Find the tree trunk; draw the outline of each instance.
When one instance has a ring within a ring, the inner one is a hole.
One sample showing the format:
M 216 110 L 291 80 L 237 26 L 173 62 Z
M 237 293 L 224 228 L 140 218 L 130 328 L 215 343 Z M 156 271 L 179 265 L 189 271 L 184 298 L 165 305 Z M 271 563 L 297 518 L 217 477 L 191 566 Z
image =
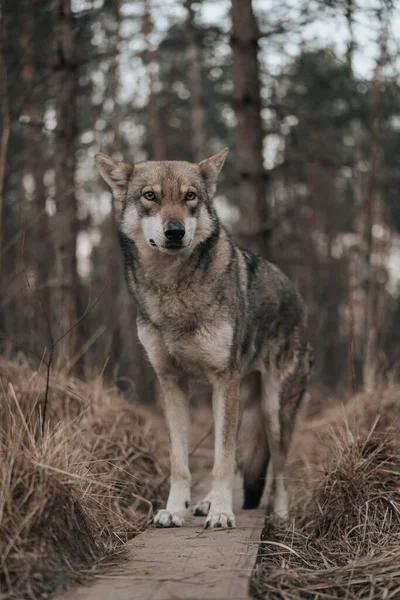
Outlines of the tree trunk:
M 57 349 L 57 357 L 65 363 L 78 351 L 78 328 L 75 326 L 78 320 L 78 281 L 76 251 L 77 235 L 77 222 L 76 215 L 77 205 L 74 189 L 75 159 L 75 140 L 77 131 L 75 103 L 77 84 L 76 66 L 74 62 L 73 21 L 71 6 L 71 0 L 56 0 L 56 36 L 55 93 L 57 124 L 55 139 L 56 210 L 54 221 L 54 235 L 57 287 L 56 299 L 54 309 L 56 319 L 55 340 L 68 332 Z
M 19 276 L 19 291 L 15 298 L 15 306 L 18 317 L 16 335 L 18 339 L 27 339 L 26 332 L 29 331 L 29 339 L 30 343 L 34 342 L 38 332 L 30 330 L 27 326 L 27 315 L 29 311 L 28 307 L 31 301 L 36 305 L 36 298 L 32 298 L 31 294 L 27 293 L 25 280 L 32 265 L 28 252 L 26 265 L 25 261 L 24 250 L 26 244 L 29 248 L 29 236 L 25 232 L 25 223 L 31 221 L 31 207 L 27 200 L 24 184 L 24 177 L 32 173 L 32 161 L 35 153 L 33 147 L 33 139 L 34 132 L 31 123 L 33 115 L 33 98 L 34 50 L 33 46 L 34 36 L 34 20 L 33 3 L 29 0 L 21 0 L 21 14 L 22 18 L 20 39 L 22 60 L 21 69 L 21 74 L 23 86 L 22 109 L 21 121 L 25 124 L 22 125 L 23 151 L 21 155 L 18 201 L 17 209 L 18 213 L 18 227 L 21 234 L 21 240 L 16 246 L 16 263 Z
M 201 61 L 199 54 L 198 42 L 196 38 L 196 29 L 194 25 L 194 12 L 192 4 L 192 0 L 185 0 L 185 5 L 188 15 L 186 25 L 186 57 L 188 69 L 188 85 L 190 93 L 191 115 L 191 141 L 194 160 L 197 162 L 201 161 L 206 155 L 205 153 L 206 141 L 205 118 L 202 93 L 201 73 L 200 68 Z
M 161 123 L 154 86 L 155 78 L 155 65 L 153 59 L 153 51 L 151 45 L 150 36 L 153 30 L 153 25 L 151 7 L 151 0 L 144 0 L 144 11 L 142 29 L 145 42 L 145 47 L 142 57 L 146 72 L 148 89 L 148 97 L 147 104 L 151 151 L 152 151 L 151 160 L 162 160 L 166 158 L 165 153 L 165 139 L 162 130 Z
M 45 311 L 47 319 L 51 319 L 50 286 L 50 280 L 49 257 L 53 251 L 49 223 L 48 215 L 46 211 L 46 202 L 47 190 L 44 181 L 46 166 L 45 155 L 47 147 L 46 140 L 41 133 L 40 139 L 36 139 L 32 159 L 31 167 L 35 185 L 35 207 L 40 217 L 38 223 L 36 235 L 37 242 L 37 251 L 35 255 L 37 260 L 36 271 L 37 290 L 41 299 L 42 306 L 38 308 L 41 313 Z M 44 314 L 40 314 L 40 318 L 43 319 Z
M 48 137 L 40 125 L 44 121 L 47 101 L 50 95 L 51 79 L 51 70 L 53 65 L 51 32 L 53 24 L 52 13 L 52 0 L 40 0 L 40 5 L 43 12 L 38 15 L 35 11 L 35 18 L 38 19 L 35 25 L 36 34 L 34 38 L 34 71 L 33 75 L 34 85 L 32 119 L 34 125 L 30 127 L 31 135 L 31 156 L 30 161 L 31 169 L 35 184 L 35 210 L 39 216 L 39 219 L 35 234 L 35 244 L 37 249 L 35 253 L 37 290 L 41 301 L 37 309 L 38 321 L 47 322 L 51 320 L 51 301 L 50 284 L 51 268 L 49 257 L 54 252 L 49 224 L 49 217 L 46 210 L 47 190 L 45 183 L 45 174 L 49 167 L 49 154 Z M 41 343 L 43 343 L 43 331 L 39 331 L 42 336 Z M 49 332 L 46 324 L 46 334 Z
M 19 172 L 22 167 L 22 159 L 24 152 L 24 142 L 21 128 L 17 125 L 21 110 L 24 91 L 22 76 L 23 59 L 21 42 L 24 17 L 21 0 L 2 0 L 1 5 L 0 27 L 1 33 L 1 48 L 0 65 L 1 75 L 0 84 L 1 114 L 0 137 L 1 142 L 0 171 L 1 219 L 1 299 L 2 303 L 0 319 L 1 334 L 8 336 L 12 345 L 23 342 L 18 337 L 23 331 L 21 327 L 20 301 L 15 298 L 22 297 L 21 288 L 25 286 L 24 274 L 21 268 L 20 253 L 22 235 L 19 216 L 21 182 L 22 178 Z
M 377 326 L 374 317 L 376 302 L 376 295 L 375 274 L 372 262 L 373 248 L 373 238 L 372 231 L 374 220 L 374 186 L 376 174 L 377 162 L 377 132 L 375 122 L 380 93 L 378 80 L 376 76 L 377 72 L 372 83 L 370 113 L 369 117 L 370 125 L 369 156 L 369 170 L 366 193 L 364 204 L 364 219 L 363 246 L 367 273 L 366 278 L 365 290 L 366 296 L 364 345 L 365 343 L 363 370 L 363 384 L 365 392 L 371 392 L 375 386 L 376 368 L 376 352 Z
M 377 334 L 378 330 L 377 315 L 377 306 L 378 300 L 377 295 L 376 274 L 373 262 L 374 245 L 373 230 L 375 215 L 375 206 L 376 202 L 375 183 L 378 166 L 379 131 L 377 122 L 380 102 L 382 69 L 386 61 L 388 33 L 389 14 L 386 14 L 383 18 L 379 57 L 377 61 L 371 88 L 368 120 L 369 130 L 369 137 L 368 156 L 369 168 L 364 205 L 363 247 L 367 272 L 365 289 L 366 295 L 365 324 L 365 333 L 364 338 L 365 348 L 363 370 L 363 383 L 365 392 L 370 392 L 374 389 L 376 381 L 377 359 Z
M 2 82 L 1 89 L 1 125 L 0 148 L 0 274 L 1 272 L 1 262 L 3 241 L 2 237 L 3 227 L 3 203 L 4 187 L 7 161 L 8 145 L 10 133 L 10 114 L 8 102 L 8 95 L 7 72 L 4 56 L 5 28 L 5 19 L 3 15 L 0 25 L 0 81 Z
M 118 242 L 116 226 L 119 209 L 112 194 L 111 197 L 111 211 L 107 218 L 105 232 L 106 238 L 107 286 L 103 301 L 106 308 L 105 317 L 106 331 L 103 337 L 105 354 L 107 359 L 116 354 L 116 343 L 118 336 L 118 329 L 121 316 L 118 308 L 120 304 L 119 297 L 121 293 L 121 286 L 125 284 L 121 275 L 122 269 L 121 253 Z M 114 101 L 114 108 L 108 125 L 112 133 L 110 146 L 104 150 L 112 156 L 117 154 L 116 158 L 122 158 L 121 151 L 120 125 L 121 117 L 120 105 L 118 100 L 120 81 L 120 64 L 119 55 L 120 33 L 120 0 L 113 0 L 105 5 L 109 12 L 107 23 L 113 24 L 111 31 L 107 31 L 109 42 L 109 52 L 112 57 L 108 74 L 108 82 L 109 97 Z
M 261 115 L 261 101 L 258 56 L 258 31 L 255 17 L 252 8 L 251 0 L 232 0 L 232 22 L 231 43 L 233 55 L 234 92 L 235 111 L 237 121 L 236 132 L 236 171 L 238 203 L 241 212 L 237 231 L 240 241 L 252 250 L 263 253 L 267 253 L 267 226 L 266 175 L 263 165 L 263 135 Z
M 353 61 L 354 51 L 356 46 L 354 38 L 354 0 L 346 0 L 345 7 L 345 16 L 347 24 L 348 35 L 348 39 L 346 53 L 346 60 L 348 68 L 350 78 L 353 79 L 354 75 L 353 70 Z

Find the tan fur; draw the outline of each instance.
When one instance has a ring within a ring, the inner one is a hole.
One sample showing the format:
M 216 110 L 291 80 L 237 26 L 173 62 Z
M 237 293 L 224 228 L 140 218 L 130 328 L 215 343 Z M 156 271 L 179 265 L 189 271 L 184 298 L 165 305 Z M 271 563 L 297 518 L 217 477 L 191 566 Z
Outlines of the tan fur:
M 285 276 L 273 265 L 235 246 L 230 235 L 220 224 L 212 200 L 216 187 L 216 180 L 228 151 L 223 151 L 197 164 L 177 161 L 139 163 L 131 166 L 100 155 L 97 159 L 100 172 L 124 204 L 118 229 L 125 259 L 126 281 L 138 305 L 138 334 L 159 379 L 165 416 L 170 438 L 171 466 L 171 488 L 166 508 L 155 516 L 157 526 L 181 526 L 190 496 L 190 475 L 188 467 L 188 381 L 191 376 L 204 379 L 212 385 L 215 429 L 215 459 L 211 492 L 197 509 L 202 513 L 209 506 L 206 527 L 232 527 L 235 522 L 232 510 L 232 492 L 241 381 L 251 383 L 246 394 L 242 384 L 243 408 L 242 462 L 244 473 L 245 503 L 248 508 L 259 502 L 270 455 L 275 478 L 274 511 L 284 517 L 288 510 L 288 500 L 284 478 L 284 465 L 297 409 L 304 393 L 310 369 L 310 354 L 305 335 L 306 318 L 302 301 Z M 171 242 L 171 226 L 175 234 Z

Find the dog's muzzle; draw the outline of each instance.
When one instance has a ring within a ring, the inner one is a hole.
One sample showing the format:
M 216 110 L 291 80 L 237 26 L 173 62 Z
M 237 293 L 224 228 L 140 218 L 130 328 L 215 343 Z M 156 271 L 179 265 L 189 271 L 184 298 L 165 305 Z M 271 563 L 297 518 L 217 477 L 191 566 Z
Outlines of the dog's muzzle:
M 182 248 L 182 241 L 185 235 L 185 227 L 182 223 L 175 221 L 168 221 L 164 227 L 164 233 L 166 240 L 165 247 L 169 249 L 178 249 Z

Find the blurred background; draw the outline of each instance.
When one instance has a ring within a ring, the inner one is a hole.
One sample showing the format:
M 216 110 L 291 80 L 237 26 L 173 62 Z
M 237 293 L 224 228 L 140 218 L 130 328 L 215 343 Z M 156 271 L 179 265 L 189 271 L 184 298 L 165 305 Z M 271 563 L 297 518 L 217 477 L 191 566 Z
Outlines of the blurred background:
M 85 379 L 103 375 L 150 404 L 155 397 L 155 378 L 137 339 L 134 305 L 125 288 L 115 223 L 120 209 L 94 167 L 94 155 L 99 151 L 130 161 L 173 159 L 200 160 L 229 145 L 230 150 L 215 199 L 220 216 L 239 242 L 278 264 L 294 281 L 308 304 L 311 338 L 316 354 L 314 385 L 320 395 L 349 394 L 397 377 L 400 354 L 400 53 L 400 4 L 390 0 L 13 0 L 0 0 L 0 274 L 0 351 L 9 357 L 25 354 L 36 364 L 43 360 Z

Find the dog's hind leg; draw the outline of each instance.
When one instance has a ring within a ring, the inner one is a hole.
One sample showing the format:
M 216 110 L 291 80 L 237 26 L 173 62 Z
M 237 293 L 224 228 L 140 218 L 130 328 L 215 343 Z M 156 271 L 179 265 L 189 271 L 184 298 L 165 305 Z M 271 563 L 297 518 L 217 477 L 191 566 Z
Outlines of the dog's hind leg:
M 241 407 L 242 411 L 240 420 L 238 450 L 239 460 L 243 473 L 243 488 L 244 498 L 243 509 L 250 509 L 258 507 L 265 487 L 266 476 L 270 455 L 264 415 L 261 404 L 262 387 L 260 373 L 254 372 L 249 375 L 242 381 L 241 392 Z
M 295 354 L 290 363 L 281 374 L 272 367 L 263 374 L 263 408 L 265 412 L 266 425 L 274 475 L 273 488 L 274 495 L 273 508 L 273 513 L 284 519 L 288 516 L 289 508 L 289 501 L 284 471 L 287 456 L 298 411 L 305 393 L 310 371 L 309 356 Z
M 207 516 L 209 512 L 211 503 L 211 490 L 203 499 L 194 505 L 193 510 L 193 515 L 196 516 Z
M 287 450 L 287 444 L 283 434 L 283 429 L 281 419 L 281 386 L 276 373 L 271 370 L 263 375 L 263 401 L 262 405 L 265 417 L 265 423 L 267 432 L 273 470 L 273 513 L 283 519 L 287 518 L 289 510 L 289 499 L 284 474 L 285 465 Z

